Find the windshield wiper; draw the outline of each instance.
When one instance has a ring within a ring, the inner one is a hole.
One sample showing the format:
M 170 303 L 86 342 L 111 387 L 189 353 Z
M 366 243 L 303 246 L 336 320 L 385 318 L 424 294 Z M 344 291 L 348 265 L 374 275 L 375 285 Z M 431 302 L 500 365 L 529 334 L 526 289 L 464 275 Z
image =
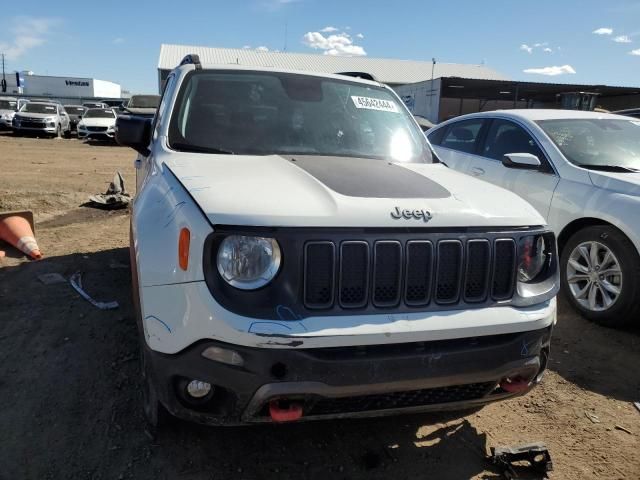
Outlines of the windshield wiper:
M 619 165 L 595 164 L 596 165 L 588 164 L 577 164 L 578 166 L 583 168 L 603 171 L 618 172 L 640 172 L 640 169 Z
M 171 146 L 182 151 L 187 152 L 200 153 L 223 154 L 235 155 L 235 152 L 226 149 L 214 147 L 205 147 L 186 143 L 174 142 Z

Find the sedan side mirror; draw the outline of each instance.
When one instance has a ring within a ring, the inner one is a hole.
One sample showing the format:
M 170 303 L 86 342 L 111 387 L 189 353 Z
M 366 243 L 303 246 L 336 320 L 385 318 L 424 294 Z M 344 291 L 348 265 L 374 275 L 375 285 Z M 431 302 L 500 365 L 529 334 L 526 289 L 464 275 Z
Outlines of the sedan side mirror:
M 502 161 L 503 165 L 508 168 L 531 170 L 538 170 L 541 166 L 541 162 L 539 158 L 535 155 L 527 153 L 510 153 L 504 155 Z
M 147 157 L 150 153 L 148 147 L 151 140 L 151 131 L 152 119 L 138 116 L 126 115 L 121 115 L 116 119 L 115 137 L 118 144 L 132 148 L 142 155 Z

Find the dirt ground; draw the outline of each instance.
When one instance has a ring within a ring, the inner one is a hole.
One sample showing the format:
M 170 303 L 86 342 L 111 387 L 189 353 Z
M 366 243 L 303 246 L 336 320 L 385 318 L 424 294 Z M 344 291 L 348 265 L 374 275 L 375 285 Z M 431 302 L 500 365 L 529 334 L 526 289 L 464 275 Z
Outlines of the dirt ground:
M 0 270 L 0 479 L 149 479 L 300 478 L 487 479 L 500 478 L 499 472 L 484 458 L 489 447 L 545 441 L 554 461 L 553 479 L 640 479 L 640 413 L 631 402 L 640 400 L 640 331 L 611 331 L 582 320 L 561 300 L 559 322 L 555 330 L 549 371 L 541 386 L 528 396 L 489 406 L 471 416 L 415 415 L 390 418 L 237 428 L 208 428 L 177 421 L 154 437 L 145 432 L 140 406 L 140 381 L 138 373 L 137 334 L 131 305 L 128 251 L 128 212 L 108 212 L 80 206 L 90 194 L 104 192 L 116 169 L 121 171 L 130 189 L 134 187 L 133 152 L 114 145 L 88 145 L 77 140 L 19 138 L 0 133 L 0 211 L 27 208 L 35 211 L 37 235 L 45 260 L 30 263 L 11 249 Z M 118 310 L 100 311 L 84 300 L 66 283 L 43 285 L 37 278 L 39 274 L 58 272 L 68 279 L 76 271 L 84 272 L 84 288 L 99 300 L 118 300 Z

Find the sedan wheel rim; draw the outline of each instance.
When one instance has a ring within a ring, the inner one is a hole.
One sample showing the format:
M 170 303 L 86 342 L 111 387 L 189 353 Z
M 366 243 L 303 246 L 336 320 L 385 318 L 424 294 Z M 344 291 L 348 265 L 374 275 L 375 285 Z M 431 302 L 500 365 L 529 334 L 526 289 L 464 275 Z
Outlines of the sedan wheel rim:
M 622 271 L 619 261 L 612 251 L 604 244 L 594 241 L 580 243 L 571 253 L 566 266 L 567 282 L 572 295 L 579 305 L 590 311 L 606 311 L 616 303 L 622 291 Z

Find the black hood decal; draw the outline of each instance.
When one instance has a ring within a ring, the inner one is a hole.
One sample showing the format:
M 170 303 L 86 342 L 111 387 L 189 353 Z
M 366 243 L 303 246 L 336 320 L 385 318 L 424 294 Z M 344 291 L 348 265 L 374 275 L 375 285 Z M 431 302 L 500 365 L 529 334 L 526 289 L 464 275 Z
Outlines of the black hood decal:
M 450 192 L 439 184 L 419 174 L 387 161 L 373 159 L 344 157 L 304 156 L 297 156 L 290 159 L 293 164 L 304 170 L 326 186 L 336 192 L 346 196 L 376 198 L 446 198 L 450 196 Z

